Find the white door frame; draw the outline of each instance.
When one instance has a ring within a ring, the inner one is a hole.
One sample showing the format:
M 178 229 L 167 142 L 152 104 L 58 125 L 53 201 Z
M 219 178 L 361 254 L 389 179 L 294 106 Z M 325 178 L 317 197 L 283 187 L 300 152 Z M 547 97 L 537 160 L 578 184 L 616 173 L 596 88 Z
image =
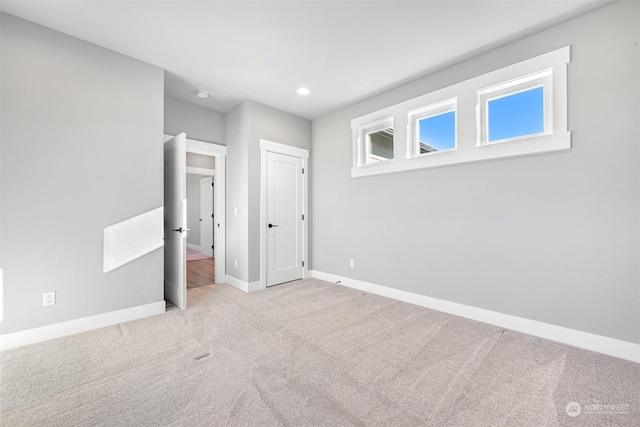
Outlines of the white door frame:
M 214 237 L 215 283 L 226 283 L 226 235 L 225 198 L 226 184 L 225 180 L 226 174 L 226 146 L 223 145 L 193 140 L 187 138 L 187 145 L 186 152 L 190 153 L 206 155 L 215 157 L 215 178 L 216 182 L 214 196 L 215 200 L 214 204 L 215 228 Z M 165 141 L 173 137 L 165 134 L 165 135 Z
M 260 261 L 261 275 L 259 289 L 261 290 L 266 289 L 267 285 L 266 272 L 267 259 L 266 236 L 266 189 L 267 174 L 266 170 L 267 162 L 267 152 L 271 152 L 301 158 L 303 163 L 303 199 L 302 214 L 304 215 L 303 230 L 303 278 L 308 278 L 308 225 L 309 221 L 308 214 L 308 169 L 309 151 L 304 149 L 262 139 L 260 139 L 261 163 L 260 222 L 260 242 L 261 252 Z
M 200 237 L 199 235 L 200 243 L 200 252 L 209 256 L 213 256 L 212 244 L 215 247 L 215 200 L 215 192 L 214 177 L 210 175 L 200 179 Z M 205 229 L 203 225 L 206 221 L 211 221 L 212 226 L 211 235 L 211 240 L 208 245 L 205 245 L 204 238 L 208 233 L 204 233 Z M 207 193 L 211 199 L 211 206 L 206 206 L 204 202 Z M 207 212 L 209 215 L 203 215 L 203 212 Z M 206 185 L 204 189 L 202 185 Z M 214 216 L 210 216 L 212 212 Z

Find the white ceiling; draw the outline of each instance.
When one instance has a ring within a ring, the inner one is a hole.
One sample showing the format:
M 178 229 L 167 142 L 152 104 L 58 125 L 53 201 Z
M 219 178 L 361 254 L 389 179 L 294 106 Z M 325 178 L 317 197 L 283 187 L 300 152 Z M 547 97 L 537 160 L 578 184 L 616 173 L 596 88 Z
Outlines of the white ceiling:
M 226 113 L 247 98 L 310 119 L 317 118 L 349 104 L 582 14 L 608 4 L 611 0 L 489 0 L 370 1 L 362 0 L 338 1 L 263 1 L 101 0 L 68 1 L 58 0 L 2 0 L 0 8 L 9 13 L 166 69 L 165 90 L 168 95 Z M 195 97 L 195 89 L 206 89 L 211 95 L 207 101 Z M 307 86 L 312 92 L 307 98 L 296 95 L 298 86 Z

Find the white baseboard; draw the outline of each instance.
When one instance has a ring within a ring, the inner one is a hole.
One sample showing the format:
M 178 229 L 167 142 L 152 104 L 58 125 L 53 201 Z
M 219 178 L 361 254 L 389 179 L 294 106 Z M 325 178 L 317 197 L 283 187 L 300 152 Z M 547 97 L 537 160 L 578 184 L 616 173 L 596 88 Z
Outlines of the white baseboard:
M 187 243 L 186 246 L 191 249 L 196 250 L 199 252 L 201 252 L 201 248 L 200 245 L 190 244 L 192 243 Z
M 248 283 L 240 280 L 232 276 L 226 275 L 225 283 L 226 283 L 235 288 L 244 292 L 248 292 Z
M 199 252 L 206 255 L 213 257 L 214 256 L 213 249 L 211 246 L 201 245 L 199 248 Z
M 58 323 L 45 326 L 7 334 L 0 335 L 0 351 L 6 350 L 45 341 L 117 324 L 150 316 L 165 313 L 165 300 L 158 302 L 100 314 Z
M 430 297 L 375 284 L 339 276 L 332 274 L 314 270 L 310 271 L 311 277 L 326 281 L 340 284 L 352 288 L 447 313 L 501 327 L 557 342 L 640 363 L 640 344 L 629 342 L 533 320 Z
M 252 282 L 248 283 L 240 280 L 232 276 L 226 275 L 226 283 L 233 287 L 246 293 L 254 292 L 261 289 L 261 281 Z
M 260 281 L 254 281 L 256 282 L 252 282 L 248 283 L 248 292 L 255 292 L 261 290 L 262 290 L 261 283 Z

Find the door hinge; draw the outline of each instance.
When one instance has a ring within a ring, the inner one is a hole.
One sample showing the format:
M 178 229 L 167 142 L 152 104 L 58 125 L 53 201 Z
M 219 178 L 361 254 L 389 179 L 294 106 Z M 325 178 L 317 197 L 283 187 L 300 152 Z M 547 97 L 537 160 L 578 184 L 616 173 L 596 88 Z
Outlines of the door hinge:
M 304 221 L 305 217 L 304 218 L 304 213 L 302 216 L 302 220 Z
M 214 218 L 214 214 L 211 214 L 211 217 Z
M 211 185 L 213 188 L 214 184 L 214 183 L 212 183 Z
M 304 261 L 302 261 L 302 267 L 304 267 Z
M 212 244 L 211 249 L 214 249 L 214 245 L 213 246 Z
M 304 168 L 302 168 L 302 174 L 304 174 Z

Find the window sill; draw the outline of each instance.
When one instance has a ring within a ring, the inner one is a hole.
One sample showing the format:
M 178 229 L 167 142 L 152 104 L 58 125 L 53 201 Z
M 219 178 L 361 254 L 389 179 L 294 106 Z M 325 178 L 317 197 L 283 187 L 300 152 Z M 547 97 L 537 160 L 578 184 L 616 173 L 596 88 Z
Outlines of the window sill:
M 397 159 L 378 164 L 370 164 L 365 167 L 351 168 L 351 177 L 359 177 L 428 168 L 445 166 L 454 164 L 475 162 L 508 157 L 524 156 L 571 149 L 571 132 L 567 131 L 531 138 L 522 139 L 498 144 L 475 146 L 475 141 L 469 146 L 455 150 L 445 151 L 432 155 L 428 154 L 404 159 Z

